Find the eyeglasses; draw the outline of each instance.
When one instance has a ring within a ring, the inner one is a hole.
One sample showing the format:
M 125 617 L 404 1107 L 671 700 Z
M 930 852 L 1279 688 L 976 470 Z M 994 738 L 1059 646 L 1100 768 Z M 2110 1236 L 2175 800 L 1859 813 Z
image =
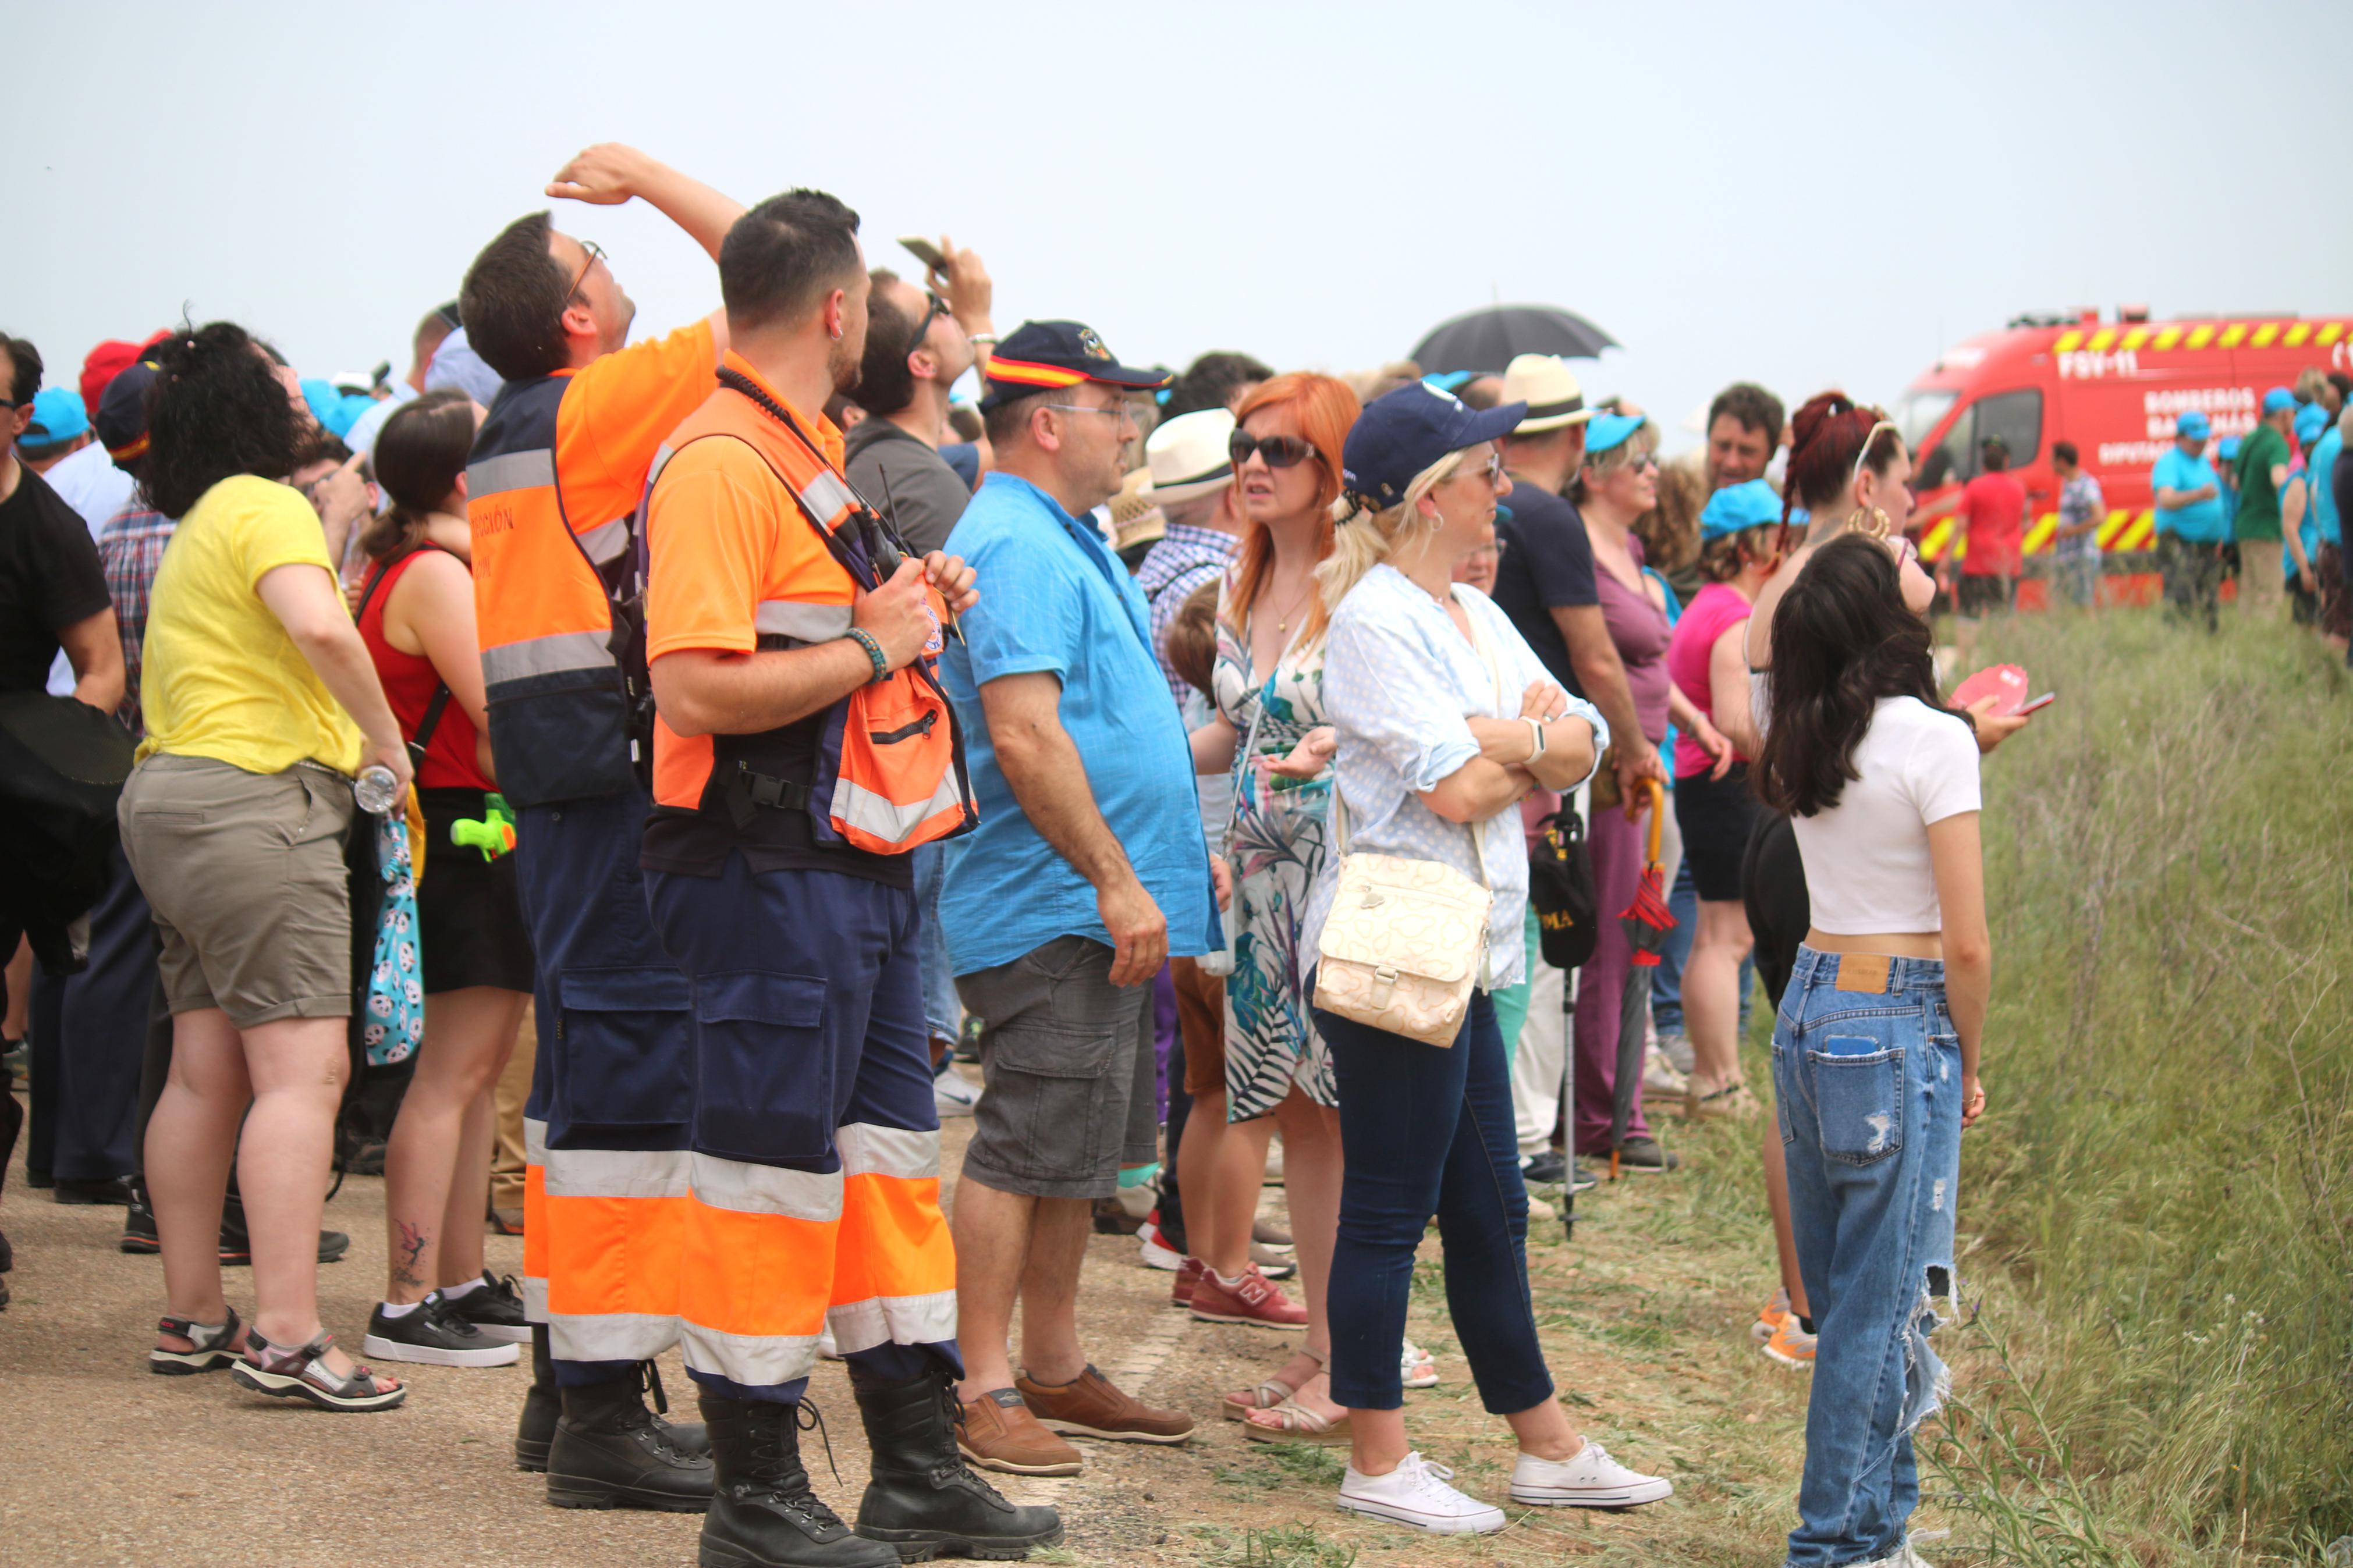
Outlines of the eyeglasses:
M 1045 405 L 1041 406 L 1060 411 L 1088 413 L 1108 416 L 1124 422 L 1133 419 L 1133 412 L 1123 402 L 1110 407 L 1079 405 Z
M 1238 469 L 1247 463 L 1253 454 L 1261 456 L 1268 468 L 1290 468 L 1316 456 L 1316 447 L 1302 437 L 1282 435 L 1255 437 L 1244 431 L 1237 430 L 1229 436 L 1229 453 L 1230 463 Z
M 911 353 L 923 347 L 932 322 L 946 313 L 946 307 L 936 292 L 926 289 L 924 292 L 927 302 L 927 309 L 908 342 L 908 352 Z
M 586 258 L 579 273 L 573 280 L 567 293 L 567 301 L 579 292 L 588 272 L 598 261 L 607 259 L 607 254 L 601 246 L 593 241 L 581 241 L 582 247 Z

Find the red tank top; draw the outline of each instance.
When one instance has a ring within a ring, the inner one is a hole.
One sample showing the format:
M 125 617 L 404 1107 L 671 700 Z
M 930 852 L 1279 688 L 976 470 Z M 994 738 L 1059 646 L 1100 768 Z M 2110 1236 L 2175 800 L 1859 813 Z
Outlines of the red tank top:
M 398 650 L 385 638 L 383 621 L 385 608 L 398 580 L 425 550 L 439 548 L 428 544 L 386 565 L 372 566 L 368 579 L 368 595 L 357 626 L 371 655 L 384 691 L 404 737 L 414 741 L 441 679 L 428 658 Z M 455 698 L 445 703 L 422 762 L 416 770 L 416 784 L 421 789 L 449 787 L 493 792 L 498 786 L 481 773 L 476 760 L 476 730 Z

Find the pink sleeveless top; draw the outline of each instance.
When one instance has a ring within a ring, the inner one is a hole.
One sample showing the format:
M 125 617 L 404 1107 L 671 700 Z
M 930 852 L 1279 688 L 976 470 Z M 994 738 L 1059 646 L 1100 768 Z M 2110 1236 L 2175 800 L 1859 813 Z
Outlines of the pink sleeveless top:
M 1752 605 L 1727 584 L 1710 583 L 1697 593 L 1674 626 L 1665 661 L 1674 685 L 1696 709 L 1715 721 L 1710 668 L 1711 653 L 1723 633 L 1752 615 Z M 1714 760 L 1690 735 L 1678 732 L 1675 752 L 1675 776 L 1680 779 L 1709 772 Z

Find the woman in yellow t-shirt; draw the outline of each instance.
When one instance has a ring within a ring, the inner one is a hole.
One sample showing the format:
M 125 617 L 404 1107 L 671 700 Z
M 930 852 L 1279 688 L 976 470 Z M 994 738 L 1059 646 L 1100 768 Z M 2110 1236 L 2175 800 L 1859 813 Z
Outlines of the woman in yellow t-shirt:
M 406 786 L 412 765 L 366 650 L 338 591 L 320 521 L 301 495 L 281 483 L 309 427 L 298 390 L 241 328 L 216 322 L 164 344 L 151 401 L 147 492 L 158 510 L 182 518 L 153 584 L 142 693 L 147 735 L 119 807 L 123 846 L 162 936 L 161 971 L 174 1026 L 171 1076 L 149 1124 L 145 1152 L 169 1304 L 150 1364 L 173 1374 L 233 1368 L 244 1386 L 337 1410 L 380 1409 L 405 1399 L 406 1386 L 355 1367 L 320 1326 L 316 1298 L 317 1238 L 346 1058 L 353 947 L 343 846 L 355 812 L 351 776 L 375 763 Z M 224 1298 L 216 1241 L 232 1158 L 250 1233 L 257 1312 L 248 1332 Z

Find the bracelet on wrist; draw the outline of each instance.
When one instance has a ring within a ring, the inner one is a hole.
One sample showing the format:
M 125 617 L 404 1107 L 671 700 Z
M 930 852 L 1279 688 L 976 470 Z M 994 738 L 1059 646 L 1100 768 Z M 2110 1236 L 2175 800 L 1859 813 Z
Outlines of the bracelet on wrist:
M 1529 726 L 1532 749 L 1529 763 L 1544 754 L 1546 749 L 1546 740 L 1542 721 L 1531 716 L 1524 716 L 1524 721 Z
M 1001 336 L 994 332 L 985 333 L 968 334 L 968 342 L 976 345 L 983 345 L 995 348 L 1001 342 Z
M 848 637 L 859 644 L 870 658 L 873 671 L 870 683 L 879 682 L 888 678 L 891 668 L 888 658 L 878 641 L 863 628 L 853 626 L 848 632 Z

